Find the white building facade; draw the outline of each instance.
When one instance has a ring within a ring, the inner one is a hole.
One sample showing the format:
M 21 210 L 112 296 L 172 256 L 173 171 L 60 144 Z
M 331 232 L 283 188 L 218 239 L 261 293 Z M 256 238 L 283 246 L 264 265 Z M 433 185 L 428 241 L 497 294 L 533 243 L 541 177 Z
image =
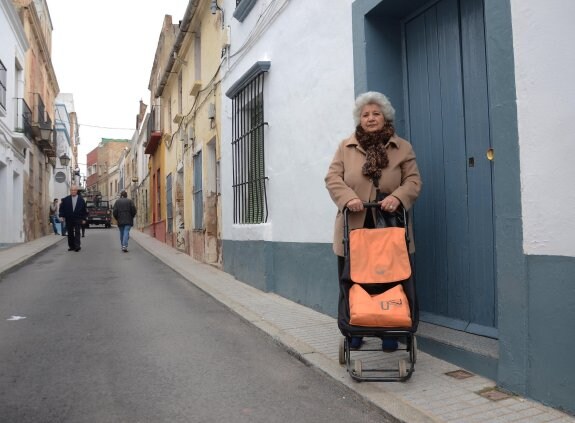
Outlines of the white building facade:
M 27 153 L 32 145 L 30 139 L 25 133 L 31 123 L 25 117 L 31 117 L 24 101 L 24 77 L 25 55 L 28 45 L 22 24 L 10 0 L 0 0 L 0 71 L 0 199 L 0 244 L 9 244 L 23 242 L 25 238 L 23 227 L 23 209 L 24 173 L 27 168 Z
M 75 113 L 73 95 L 69 93 L 61 93 L 56 97 L 54 130 L 56 133 L 56 163 L 54 167 L 54 174 L 52 180 L 53 194 L 52 198 L 62 198 L 69 195 L 71 185 L 80 185 L 79 174 L 76 176 L 74 170 L 78 166 L 75 161 L 74 148 L 78 138 L 76 135 L 73 140 L 72 134 L 77 134 L 77 128 L 71 129 L 75 123 L 71 118 L 71 114 Z M 63 156 L 70 158 L 70 162 L 64 166 L 59 158 Z
M 236 1 L 226 1 L 224 5 L 226 24 L 229 28 L 229 51 L 222 67 L 224 100 L 221 177 L 223 208 L 223 265 L 225 270 L 263 290 L 271 290 L 326 312 L 332 312 L 337 300 L 337 273 L 336 260 L 328 244 L 331 240 L 336 209 L 325 188 L 323 179 L 338 143 L 354 131 L 352 112 L 354 99 L 351 18 L 351 1 L 245 1 L 236 6 Z M 328 10 L 330 19 L 324 19 Z

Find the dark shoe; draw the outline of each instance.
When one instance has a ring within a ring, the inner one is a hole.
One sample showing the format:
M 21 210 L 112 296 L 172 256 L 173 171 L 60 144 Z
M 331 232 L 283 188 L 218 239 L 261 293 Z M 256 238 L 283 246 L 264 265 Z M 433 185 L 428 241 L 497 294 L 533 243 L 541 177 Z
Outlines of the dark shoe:
M 82 235 L 82 237 L 85 237 L 85 235 Z
M 387 337 L 382 339 L 382 351 L 387 352 L 393 352 L 397 350 L 398 348 L 398 341 L 396 337 Z
M 77 252 L 79 252 L 81 249 L 81 247 L 79 247 L 74 250 Z
M 363 342 L 363 338 L 361 337 L 351 337 L 350 346 L 349 344 L 350 350 L 358 350 L 360 349 Z
M 72 248 L 68 248 L 68 251 L 73 251 L 76 249 Z

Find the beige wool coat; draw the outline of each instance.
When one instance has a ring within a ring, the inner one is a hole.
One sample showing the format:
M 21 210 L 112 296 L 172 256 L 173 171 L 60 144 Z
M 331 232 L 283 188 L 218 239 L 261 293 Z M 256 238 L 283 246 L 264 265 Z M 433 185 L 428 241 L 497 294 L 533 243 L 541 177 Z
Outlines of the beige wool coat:
M 339 144 L 325 179 L 326 187 L 338 210 L 335 221 L 333 248 L 334 253 L 339 256 L 344 256 L 343 241 L 343 209 L 350 200 L 358 198 L 365 202 L 374 202 L 376 197 L 376 188 L 370 178 L 362 174 L 362 168 L 365 162 L 366 152 L 359 144 L 354 134 Z M 390 165 L 383 169 L 379 182 L 379 188 L 381 192 L 388 193 L 399 199 L 406 211 L 412 207 L 420 192 L 422 184 L 413 148 L 409 142 L 395 135 L 386 143 L 386 149 Z M 363 227 L 367 210 L 349 214 L 349 230 Z M 413 243 L 411 243 L 409 251 L 413 252 Z

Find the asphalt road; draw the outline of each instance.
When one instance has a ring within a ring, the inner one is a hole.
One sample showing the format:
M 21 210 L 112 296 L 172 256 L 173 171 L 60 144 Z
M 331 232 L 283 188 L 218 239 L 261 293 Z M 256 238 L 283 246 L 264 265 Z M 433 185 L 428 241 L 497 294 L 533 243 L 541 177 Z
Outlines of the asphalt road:
M 276 344 L 266 335 L 247 323 L 205 294 L 131 241 L 129 253 L 121 253 L 118 229 L 87 229 L 80 252 L 68 252 L 65 239 L 23 267 L 5 276 L 0 283 L 0 423 L 127 422 L 202 422 L 291 422 L 390 422 L 378 409 L 365 403 L 355 394 L 316 371 L 307 367 Z

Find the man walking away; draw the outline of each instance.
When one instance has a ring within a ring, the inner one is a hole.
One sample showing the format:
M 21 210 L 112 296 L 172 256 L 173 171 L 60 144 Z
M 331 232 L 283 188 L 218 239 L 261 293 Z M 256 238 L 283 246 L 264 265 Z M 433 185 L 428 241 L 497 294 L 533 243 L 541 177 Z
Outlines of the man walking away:
M 117 222 L 120 233 L 121 246 L 123 252 L 128 252 L 128 248 L 129 234 L 130 230 L 133 225 L 133 220 L 137 212 L 136 208 L 132 200 L 127 198 L 127 193 L 124 189 L 120 194 L 120 198 L 115 203 L 113 209 L 113 215 Z
M 79 252 L 81 249 L 81 226 L 84 224 L 88 214 L 87 210 L 86 203 L 82 196 L 78 194 L 78 186 L 72 185 L 70 190 L 71 194 L 63 199 L 60 208 L 59 216 L 66 226 L 68 234 L 68 251 L 74 251 Z

